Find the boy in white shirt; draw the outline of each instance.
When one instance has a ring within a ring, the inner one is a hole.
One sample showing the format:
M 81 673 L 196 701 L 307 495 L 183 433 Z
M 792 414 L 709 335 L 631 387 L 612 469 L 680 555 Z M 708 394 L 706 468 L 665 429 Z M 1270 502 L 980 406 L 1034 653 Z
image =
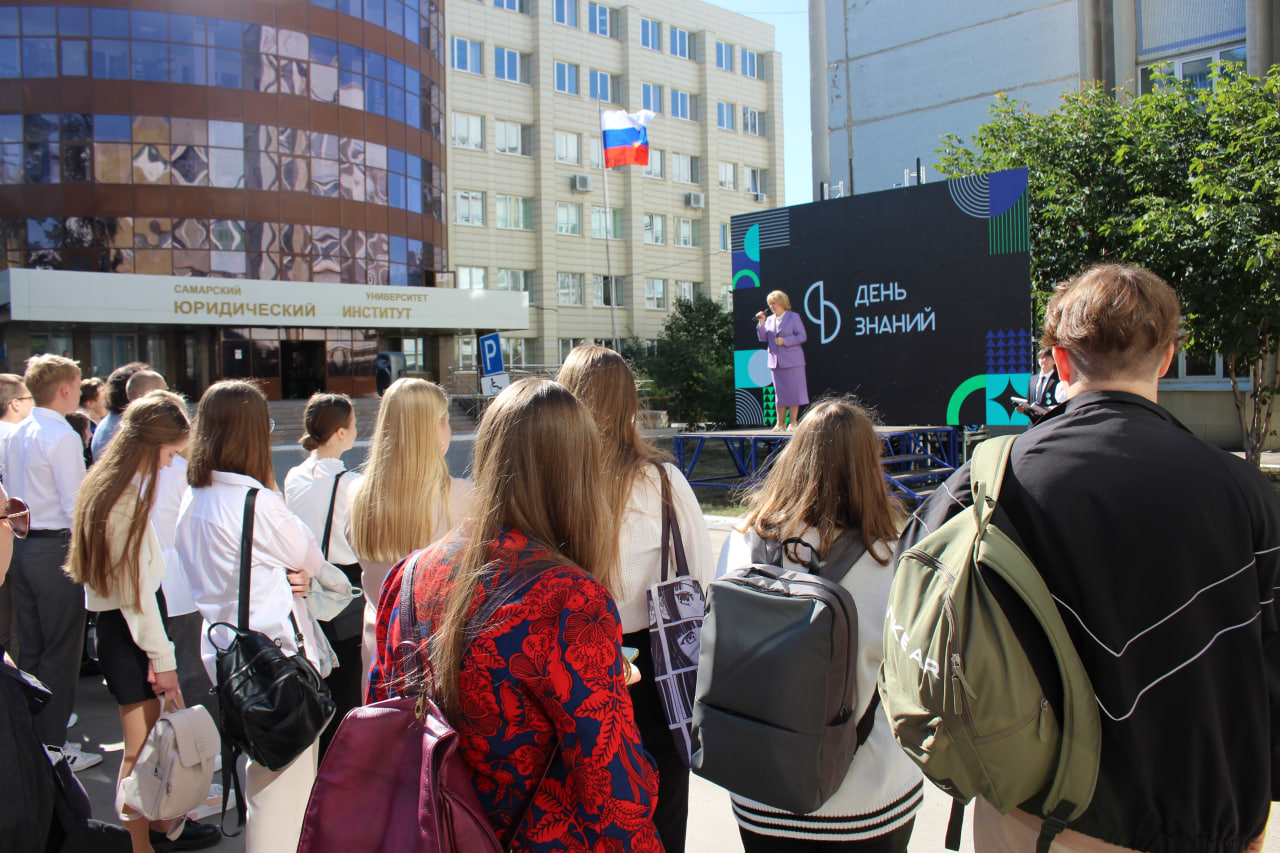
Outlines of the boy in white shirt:
M 0 374 L 0 478 L 3 478 L 2 462 L 3 458 L 2 446 L 7 438 L 16 428 L 17 424 L 29 415 L 33 407 L 32 397 L 20 377 L 14 374 Z M 6 580 L 0 583 L 0 646 L 16 661 L 19 645 L 16 629 L 15 607 L 12 600 L 12 585 Z

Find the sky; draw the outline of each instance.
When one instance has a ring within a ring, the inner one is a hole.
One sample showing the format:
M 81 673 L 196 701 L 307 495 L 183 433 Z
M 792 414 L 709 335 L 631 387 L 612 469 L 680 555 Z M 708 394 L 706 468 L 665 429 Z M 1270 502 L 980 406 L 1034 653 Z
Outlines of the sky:
M 775 50 L 782 53 L 784 120 L 783 134 L 785 185 L 785 204 L 790 205 L 813 201 L 810 112 L 808 6 L 807 0 L 706 0 L 712 4 L 774 26 Z

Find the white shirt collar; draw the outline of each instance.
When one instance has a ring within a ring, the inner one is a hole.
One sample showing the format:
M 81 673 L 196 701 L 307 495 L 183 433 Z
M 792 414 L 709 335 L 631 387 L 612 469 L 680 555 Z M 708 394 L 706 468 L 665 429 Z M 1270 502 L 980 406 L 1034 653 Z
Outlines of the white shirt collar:
M 240 486 L 251 488 L 266 489 L 256 478 L 245 475 L 231 472 L 219 471 L 212 471 L 211 480 L 213 484 Z

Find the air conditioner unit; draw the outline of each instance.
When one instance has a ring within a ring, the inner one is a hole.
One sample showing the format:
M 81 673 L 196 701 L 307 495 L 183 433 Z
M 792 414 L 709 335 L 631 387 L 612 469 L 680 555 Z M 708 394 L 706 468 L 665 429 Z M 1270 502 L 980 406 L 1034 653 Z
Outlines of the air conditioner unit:
M 756 202 L 761 203 L 765 203 L 767 200 L 767 195 L 764 193 L 756 193 L 754 196 Z
M 685 194 L 685 202 L 688 207 L 696 209 L 702 209 L 705 205 L 705 198 L 703 193 L 699 192 L 689 192 Z
M 575 174 L 571 176 L 571 191 L 586 193 L 592 191 L 592 176 L 584 174 Z

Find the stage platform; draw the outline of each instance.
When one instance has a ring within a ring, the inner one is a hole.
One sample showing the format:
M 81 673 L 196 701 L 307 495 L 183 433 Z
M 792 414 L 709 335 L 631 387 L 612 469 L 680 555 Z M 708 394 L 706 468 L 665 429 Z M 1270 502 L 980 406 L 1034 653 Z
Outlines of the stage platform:
M 679 433 L 672 437 L 675 462 L 691 485 L 726 488 L 740 488 L 757 482 L 791 437 L 790 433 L 759 428 Z M 882 464 L 889 487 L 901 497 L 913 502 L 921 500 L 958 467 L 961 461 L 961 436 L 958 428 L 947 426 L 880 426 L 875 429 L 882 443 Z M 724 446 L 736 470 L 733 474 L 699 477 L 696 469 L 709 443 L 713 448 L 718 443 Z

